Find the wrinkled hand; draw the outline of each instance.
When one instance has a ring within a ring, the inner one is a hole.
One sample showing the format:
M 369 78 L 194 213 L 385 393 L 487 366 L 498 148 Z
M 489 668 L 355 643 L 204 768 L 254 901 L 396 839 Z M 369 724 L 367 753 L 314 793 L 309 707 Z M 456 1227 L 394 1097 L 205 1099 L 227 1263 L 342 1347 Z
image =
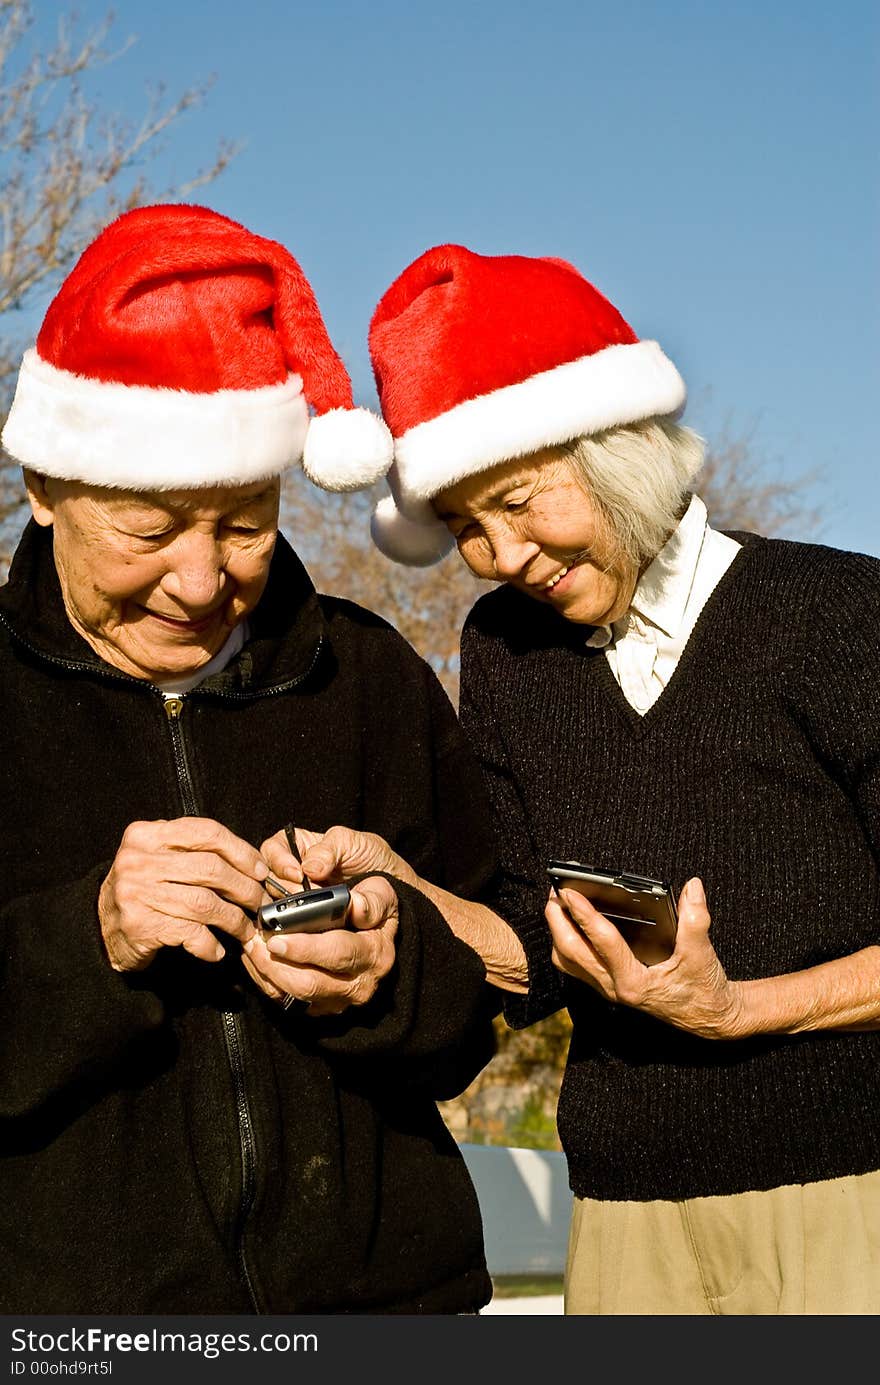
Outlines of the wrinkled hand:
M 575 890 L 562 890 L 559 897 L 565 907 L 552 894 L 544 911 L 553 940 L 553 963 L 562 971 L 588 984 L 609 1000 L 636 1008 L 676 1027 L 706 1038 L 737 1038 L 742 1001 L 738 983 L 728 980 L 709 938 L 711 921 L 701 880 L 694 878 L 685 885 L 679 900 L 679 918 L 675 949 L 669 960 L 648 967 L 636 959 L 617 928 Z
M 398 901 L 392 885 L 382 877 L 368 877 L 351 888 L 351 903 L 347 917 L 348 927 L 335 928 L 319 933 L 297 933 L 270 936 L 268 943 L 257 933 L 244 944 L 243 962 L 250 976 L 270 997 L 282 1001 L 288 994 L 308 1003 L 309 1015 L 339 1014 L 351 1005 L 364 1005 L 374 996 L 381 980 L 391 971 L 396 955 L 395 940 L 398 924 Z
M 343 826 L 333 826 L 324 834 L 299 827 L 295 828 L 296 843 L 302 857 L 301 866 L 291 852 L 283 829 L 264 841 L 260 849 L 273 877 L 286 886 L 300 887 L 304 872 L 311 881 L 324 885 L 344 882 L 352 877 L 372 872 L 384 872 L 411 884 L 416 884 L 416 876 L 409 864 L 398 856 L 380 835 Z
M 218 961 L 226 950 L 210 930 L 214 926 L 245 944 L 255 929 L 245 910 L 255 911 L 266 898 L 261 882 L 268 868 L 255 848 L 212 819 L 185 817 L 173 820 L 137 821 L 127 826 L 112 866 L 99 891 L 98 910 L 103 940 L 112 967 L 119 972 L 143 970 L 162 947 L 179 946 L 204 961 Z

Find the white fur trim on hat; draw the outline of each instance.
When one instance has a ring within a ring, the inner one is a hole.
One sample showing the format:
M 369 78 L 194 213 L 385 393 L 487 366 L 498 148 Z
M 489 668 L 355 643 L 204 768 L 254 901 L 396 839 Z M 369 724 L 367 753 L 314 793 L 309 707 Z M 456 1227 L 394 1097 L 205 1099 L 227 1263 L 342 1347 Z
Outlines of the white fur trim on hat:
M 310 417 L 300 376 L 292 374 L 280 384 L 258 388 L 201 393 L 97 381 L 50 365 L 31 348 L 24 355 L 13 403 L 2 434 L 2 446 L 21 465 L 50 476 L 121 489 L 158 490 L 244 484 L 278 475 L 301 458 Z
M 377 548 L 389 559 L 411 566 L 429 566 L 441 560 L 454 547 L 454 540 L 447 527 L 437 517 L 430 505 L 425 504 L 418 519 L 409 518 L 398 510 L 393 497 L 389 496 L 379 502 L 371 518 L 371 536 Z
M 650 417 L 676 415 L 684 405 L 687 390 L 678 371 L 654 340 L 618 344 L 458 404 L 435 418 L 413 426 L 394 442 L 402 498 L 429 498 L 462 479 L 541 448 Z
M 335 492 L 352 491 L 368 487 L 386 474 L 393 458 L 393 441 L 387 426 L 379 416 L 367 409 L 357 408 L 337 408 L 312 418 L 306 440 L 302 468 L 314 483 L 326 490 Z

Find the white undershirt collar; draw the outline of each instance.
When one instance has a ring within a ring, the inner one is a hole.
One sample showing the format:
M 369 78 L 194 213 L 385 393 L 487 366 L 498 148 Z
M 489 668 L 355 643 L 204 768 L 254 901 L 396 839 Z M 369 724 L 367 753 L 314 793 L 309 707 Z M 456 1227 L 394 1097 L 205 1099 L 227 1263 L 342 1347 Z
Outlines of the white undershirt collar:
M 612 627 L 598 627 L 587 640 L 588 647 L 603 649 L 612 672 L 629 704 L 642 715 L 654 704 L 670 680 L 706 602 L 741 547 L 737 542 L 709 526 L 705 504 L 695 495 L 674 533 L 639 578 L 629 609 Z
M 222 671 L 241 649 L 245 641 L 248 632 L 246 620 L 234 627 L 224 644 L 209 662 L 191 674 L 178 678 L 160 681 L 156 684 L 166 698 L 180 696 L 188 692 L 214 674 Z

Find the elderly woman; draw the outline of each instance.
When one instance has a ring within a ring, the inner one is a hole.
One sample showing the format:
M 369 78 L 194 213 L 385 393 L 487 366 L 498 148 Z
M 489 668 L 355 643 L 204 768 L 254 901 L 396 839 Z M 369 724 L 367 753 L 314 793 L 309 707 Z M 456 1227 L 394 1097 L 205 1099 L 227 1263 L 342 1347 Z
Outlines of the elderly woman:
M 880 1312 L 880 653 L 880 562 L 858 554 L 713 530 L 692 486 L 703 456 L 699 438 L 674 420 L 685 400 L 681 377 L 656 343 L 639 339 L 613 306 L 569 264 L 437 247 L 408 267 L 378 303 L 369 338 L 384 414 L 396 441 L 391 492 L 374 519 L 375 541 L 399 562 L 433 562 L 453 541 L 472 572 L 502 584 L 475 604 L 461 646 L 461 722 L 485 770 L 506 882 L 494 916 L 425 885 L 507 988 L 506 1019 L 521 1027 L 567 1003 L 574 1026 L 557 1116 L 575 1198 L 566 1282 L 568 1314 L 812 1314 Z M 548 903 L 546 864 L 554 857 L 672 882 L 680 903 L 677 941 L 669 960 L 644 966 L 612 923 L 572 890 Z M 405 876 L 405 865 L 333 836 L 304 859 L 319 869 L 380 859 Z
M 285 249 L 202 207 L 153 207 L 122 216 L 90 246 L 61 288 L 22 370 L 2 442 L 23 467 L 33 514 L 0 597 L 0 724 L 3 728 L 1 1043 L 5 1194 L 0 1199 L 0 1308 L 8 1314 L 476 1312 L 491 1296 L 474 1187 L 435 1104 L 464 1088 L 491 1054 L 493 1003 L 483 965 L 419 892 L 372 875 L 353 885 L 348 927 L 263 940 L 254 915 L 275 893 L 261 844 L 295 813 L 324 826 L 340 820 L 381 833 L 458 893 L 480 892 L 494 861 L 473 790 L 476 772 L 436 678 L 392 629 L 364 610 L 319 596 L 277 528 L 280 474 L 303 455 L 314 479 L 327 486 L 341 457 L 368 475 L 382 462 L 382 421 L 352 409 L 350 387 L 300 268 Z

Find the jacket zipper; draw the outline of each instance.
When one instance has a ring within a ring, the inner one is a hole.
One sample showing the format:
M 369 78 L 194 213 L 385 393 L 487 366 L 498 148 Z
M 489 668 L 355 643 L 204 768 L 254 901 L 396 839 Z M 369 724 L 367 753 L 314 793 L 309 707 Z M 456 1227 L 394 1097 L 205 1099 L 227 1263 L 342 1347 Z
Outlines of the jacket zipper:
M 245 1228 L 254 1200 L 256 1176 L 256 1147 L 253 1122 L 248 1097 L 240 1020 L 232 1011 L 224 1011 L 220 1013 L 232 1080 L 241 1156 L 241 1202 L 236 1231 L 236 1243 L 239 1266 L 255 1312 L 262 1311 L 247 1261 L 244 1245 Z M 185 814 L 198 817 L 198 809 L 181 721 L 184 704 L 183 697 L 167 697 L 163 703 L 171 737 L 174 758 Z
M 235 1095 L 242 1164 L 242 1196 L 236 1236 L 239 1265 L 250 1298 L 256 1312 L 262 1311 L 248 1265 L 244 1247 L 244 1232 L 255 1194 L 256 1170 L 256 1151 L 253 1122 L 247 1097 L 246 1074 L 240 1025 L 234 1013 L 224 1011 L 221 1016 Z M 184 704 L 182 697 L 163 698 L 166 721 L 171 735 L 173 752 L 184 809 L 188 815 L 199 815 L 180 719 Z M 116 681 L 144 686 L 142 681 L 124 673 L 98 667 L 91 663 L 65 658 L 35 647 L 21 637 L 0 612 L 0 621 L 18 642 L 33 655 L 51 665 Z M 226 700 L 235 701 L 281 695 L 305 681 L 318 663 L 325 642 L 322 634 L 318 639 L 309 667 L 295 677 L 273 687 L 237 695 L 227 692 L 220 695 Z M 160 691 L 153 685 L 147 685 L 154 691 Z

